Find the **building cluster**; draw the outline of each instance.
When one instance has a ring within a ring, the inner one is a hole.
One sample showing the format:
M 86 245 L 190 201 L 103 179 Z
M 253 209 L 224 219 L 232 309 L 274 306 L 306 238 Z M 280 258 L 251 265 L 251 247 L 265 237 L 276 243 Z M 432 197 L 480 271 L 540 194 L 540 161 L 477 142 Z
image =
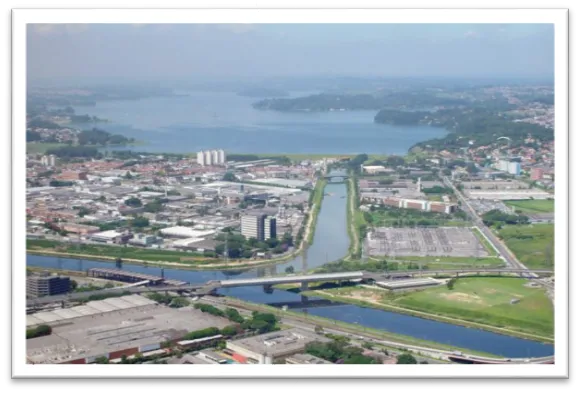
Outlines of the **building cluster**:
M 325 360 L 305 353 L 306 345 L 316 342 L 330 342 L 328 338 L 303 329 L 291 328 L 263 334 L 241 331 L 231 337 L 225 337 L 220 333 L 190 340 L 185 336 L 190 332 L 210 328 L 222 329 L 232 323 L 228 319 L 203 312 L 192 307 L 174 308 L 160 304 L 144 296 L 134 294 L 126 296 L 90 301 L 82 305 L 54 311 L 42 311 L 26 315 L 27 330 L 43 325 L 49 325 L 53 331 L 49 335 L 28 339 L 26 347 L 27 364 L 89 364 L 99 362 L 104 358 L 111 364 L 134 360 L 137 356 L 147 363 L 154 359 L 161 359 L 168 364 L 330 364 Z M 386 364 L 395 363 L 394 358 L 377 351 L 365 350 L 363 354 L 374 357 Z M 219 341 L 225 341 L 225 348 L 217 349 L 215 344 Z
M 444 187 L 443 183 L 436 181 L 422 181 L 419 177 L 416 183 L 411 180 L 405 179 L 401 179 L 393 181 L 387 184 L 381 184 L 380 180 L 364 179 L 359 180 L 359 190 L 361 203 L 366 204 L 375 204 L 388 206 L 403 209 L 412 209 L 430 212 L 436 212 L 450 214 L 456 211 L 457 205 L 448 195 L 444 195 L 441 201 L 437 201 L 429 200 L 428 196 L 423 192 L 423 188 L 440 187 Z
M 304 218 L 309 209 L 309 191 L 316 180 L 315 173 L 323 162 L 305 162 L 283 166 L 268 159 L 241 163 L 233 162 L 230 169 L 217 166 L 202 166 L 190 159 L 176 159 L 159 156 L 150 156 L 125 160 L 105 159 L 80 162 L 59 162 L 49 172 L 37 155 L 29 155 L 27 165 L 27 212 L 29 237 L 90 244 L 126 244 L 130 246 L 189 252 L 204 252 L 214 249 L 219 243 L 215 238 L 226 228 L 245 236 L 265 240 L 289 233 L 296 237 L 304 223 Z M 133 223 L 136 218 L 146 223 L 136 232 Z M 236 181 L 224 181 L 227 175 L 234 175 Z
M 52 275 L 47 272 L 43 272 L 39 274 L 31 274 L 27 276 L 26 289 L 27 298 L 36 298 L 44 296 L 50 296 L 64 294 L 69 292 L 71 288 L 71 281 L 69 277 L 57 275 Z
M 202 166 L 225 166 L 226 162 L 226 155 L 224 150 L 210 150 L 212 151 L 206 150 L 208 151 L 201 151 L 197 153 L 197 163 Z

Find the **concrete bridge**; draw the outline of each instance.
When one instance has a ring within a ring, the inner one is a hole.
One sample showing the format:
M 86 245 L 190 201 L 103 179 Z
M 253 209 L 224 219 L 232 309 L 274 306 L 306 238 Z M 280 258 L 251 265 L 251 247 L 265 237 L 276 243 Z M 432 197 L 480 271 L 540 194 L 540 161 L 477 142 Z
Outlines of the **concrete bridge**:
M 189 293 L 200 296 L 211 294 L 222 288 L 228 288 L 248 286 L 262 286 L 266 289 L 271 289 L 273 285 L 301 283 L 303 290 L 307 289 L 310 282 L 325 282 L 359 280 L 364 281 L 382 281 L 405 277 L 445 275 L 480 274 L 516 275 L 527 277 L 531 274 L 553 274 L 552 270 L 502 269 L 474 269 L 450 269 L 422 271 L 418 270 L 398 271 L 377 273 L 358 271 L 352 272 L 287 275 L 281 276 L 226 280 L 215 280 L 204 283 L 181 285 L 162 285 L 143 287 L 126 287 L 106 289 L 94 291 L 44 297 L 33 299 L 27 299 L 27 306 L 32 308 L 53 303 L 65 303 L 83 300 L 93 295 L 99 295 L 116 293 L 121 294 L 137 294 L 159 292 Z

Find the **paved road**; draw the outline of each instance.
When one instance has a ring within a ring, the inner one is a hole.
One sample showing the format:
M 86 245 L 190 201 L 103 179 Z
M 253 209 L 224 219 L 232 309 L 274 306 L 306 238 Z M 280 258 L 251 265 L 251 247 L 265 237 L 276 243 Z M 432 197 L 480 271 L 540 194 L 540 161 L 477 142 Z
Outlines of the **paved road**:
M 516 269 L 522 269 L 527 270 L 527 267 L 519 261 L 495 235 L 483 222 L 473 207 L 470 205 L 468 200 L 464 196 L 447 177 L 443 177 L 445 185 L 453 189 L 454 193 L 461 202 L 465 209 L 472 218 L 477 228 L 481 231 L 484 236 L 493 246 L 510 267 Z M 526 275 L 532 277 L 537 277 L 532 272 Z

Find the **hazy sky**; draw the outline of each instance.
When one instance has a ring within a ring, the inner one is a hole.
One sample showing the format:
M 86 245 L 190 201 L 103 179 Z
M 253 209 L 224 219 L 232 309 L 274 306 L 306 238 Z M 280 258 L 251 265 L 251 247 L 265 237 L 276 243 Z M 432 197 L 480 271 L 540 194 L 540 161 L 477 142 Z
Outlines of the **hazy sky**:
M 38 25 L 28 27 L 28 73 L 30 78 L 117 78 L 186 79 L 318 75 L 405 76 L 515 76 L 552 77 L 554 66 L 554 34 L 552 25 L 528 24 L 255 24 L 216 25 L 206 24 L 161 24 L 157 25 L 107 24 Z

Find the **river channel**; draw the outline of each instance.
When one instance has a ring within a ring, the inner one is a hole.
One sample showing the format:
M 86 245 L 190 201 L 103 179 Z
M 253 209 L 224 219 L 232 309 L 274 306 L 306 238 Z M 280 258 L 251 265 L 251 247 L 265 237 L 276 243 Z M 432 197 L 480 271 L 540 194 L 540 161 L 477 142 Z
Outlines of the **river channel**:
M 381 310 L 339 303 L 318 307 L 299 307 L 309 314 L 396 333 L 458 347 L 485 352 L 508 357 L 537 357 L 554 355 L 553 345 L 508 336 L 476 329 L 449 324 Z M 306 259 L 300 256 L 290 261 L 271 267 L 256 268 L 239 271 L 195 271 L 164 268 L 162 274 L 167 278 L 194 283 L 199 283 L 211 280 L 226 280 L 232 278 L 252 277 L 284 273 L 285 267 L 294 266 L 296 272 L 313 268 L 346 256 L 349 240 L 347 233 L 346 184 L 327 184 L 324 198 L 317 222 L 313 243 L 308 249 Z M 222 290 L 222 294 L 261 304 L 301 302 L 301 295 L 281 290 L 275 290 L 271 293 L 265 293 L 261 287 L 242 287 Z M 27 266 L 83 271 L 95 267 L 112 267 L 111 263 L 89 260 L 27 255 Z M 162 275 L 161 268 L 136 265 L 124 263 L 122 269 L 155 275 Z M 311 296 L 309 300 L 317 300 Z

